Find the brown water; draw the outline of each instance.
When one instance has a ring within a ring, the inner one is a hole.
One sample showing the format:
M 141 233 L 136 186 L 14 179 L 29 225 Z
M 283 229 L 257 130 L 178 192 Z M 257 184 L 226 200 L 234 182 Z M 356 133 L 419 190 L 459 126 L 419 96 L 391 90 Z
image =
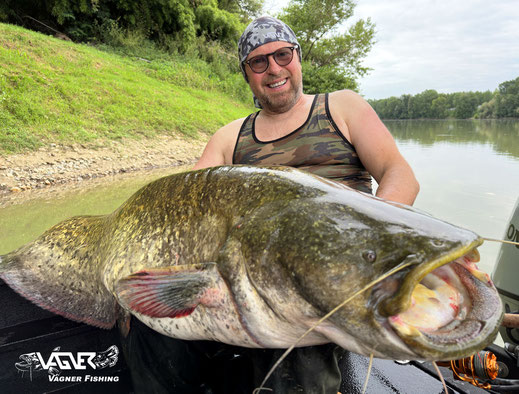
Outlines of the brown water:
M 0 254 L 4 254 L 35 238 L 53 225 L 69 217 L 80 215 L 93 215 L 110 213 L 119 206 L 137 190 L 153 180 L 174 173 L 188 170 L 190 167 L 182 166 L 176 168 L 162 169 L 102 178 L 63 187 L 57 187 L 51 190 L 34 191 L 28 196 L 18 194 L 9 196 L 9 201 L 0 201 L 0 208 Z

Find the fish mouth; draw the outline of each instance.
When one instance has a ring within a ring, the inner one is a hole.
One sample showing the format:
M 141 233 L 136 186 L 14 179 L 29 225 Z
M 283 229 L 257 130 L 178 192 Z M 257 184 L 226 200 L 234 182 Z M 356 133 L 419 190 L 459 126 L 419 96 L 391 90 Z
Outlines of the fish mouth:
M 396 288 L 393 294 L 378 303 L 377 313 L 385 318 L 385 328 L 390 329 L 408 345 L 421 359 L 454 359 L 468 356 L 492 342 L 497 334 L 502 315 L 502 308 L 500 298 L 489 276 L 477 268 L 480 257 L 476 247 L 483 242 L 479 241 L 428 263 L 419 265 L 408 273 L 403 280 L 391 278 L 382 286 Z

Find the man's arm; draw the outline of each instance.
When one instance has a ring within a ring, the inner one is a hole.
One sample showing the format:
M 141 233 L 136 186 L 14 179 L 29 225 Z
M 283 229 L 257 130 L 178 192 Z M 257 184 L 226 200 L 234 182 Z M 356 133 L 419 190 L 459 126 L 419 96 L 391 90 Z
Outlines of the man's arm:
M 332 93 L 330 97 L 330 109 L 334 119 L 345 136 L 354 146 L 364 166 L 375 179 L 379 185 L 376 195 L 385 199 L 412 205 L 419 190 L 419 185 L 410 166 L 400 153 L 392 136 L 370 105 L 361 97 L 354 92 L 345 90 Z
M 232 164 L 232 157 L 238 134 L 244 119 L 238 119 L 221 128 L 213 135 L 204 149 L 203 154 L 193 168 L 194 170 L 222 165 Z

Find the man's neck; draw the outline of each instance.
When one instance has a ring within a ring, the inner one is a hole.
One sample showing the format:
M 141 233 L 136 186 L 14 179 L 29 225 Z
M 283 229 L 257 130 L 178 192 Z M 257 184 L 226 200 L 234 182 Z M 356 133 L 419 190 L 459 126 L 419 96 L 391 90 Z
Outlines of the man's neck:
M 302 110 L 306 110 L 309 101 L 310 103 L 313 96 L 304 94 L 301 94 L 299 98 L 291 108 L 283 112 L 273 112 L 266 109 L 262 109 L 258 117 L 263 119 L 268 122 L 283 122 L 288 119 L 291 118 Z
M 283 137 L 304 124 L 308 116 L 313 99 L 313 96 L 303 94 L 289 110 L 281 113 L 273 113 L 262 109 L 256 118 L 255 131 L 256 137 L 261 141 L 269 141 Z

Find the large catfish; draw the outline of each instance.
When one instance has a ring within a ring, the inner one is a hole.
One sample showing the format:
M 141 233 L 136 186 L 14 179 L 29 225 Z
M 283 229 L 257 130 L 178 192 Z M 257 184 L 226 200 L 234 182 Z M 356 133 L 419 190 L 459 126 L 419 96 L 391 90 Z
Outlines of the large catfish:
M 130 313 L 156 331 L 175 338 L 213 340 L 246 347 L 271 348 L 288 348 L 313 324 L 348 297 L 394 267 L 404 264 L 408 266 L 359 295 L 320 325 L 298 345 L 303 346 L 333 342 L 354 352 L 383 358 L 432 360 L 459 358 L 474 353 L 494 340 L 502 315 L 501 302 L 491 280 L 474 266 L 479 257 L 476 248 L 483 242 L 478 235 L 434 218 L 413 208 L 372 197 L 334 182 L 293 169 L 238 166 L 213 168 L 173 175 L 151 182 L 110 215 L 74 217 L 54 226 L 34 241 L 0 258 L 0 276 L 17 292 L 41 307 L 71 319 L 104 328 L 111 328 L 118 318 Z

